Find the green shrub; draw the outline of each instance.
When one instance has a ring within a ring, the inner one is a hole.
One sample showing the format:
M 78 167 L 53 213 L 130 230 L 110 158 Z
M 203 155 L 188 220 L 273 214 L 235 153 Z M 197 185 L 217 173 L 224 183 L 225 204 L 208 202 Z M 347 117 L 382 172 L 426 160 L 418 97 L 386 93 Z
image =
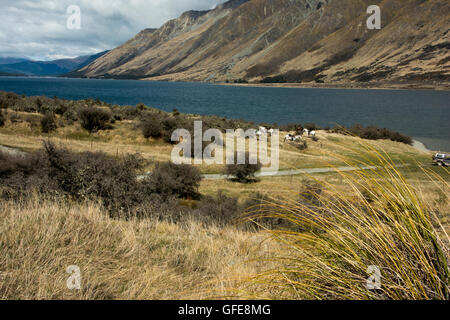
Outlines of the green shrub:
M 235 164 L 229 164 L 226 166 L 225 173 L 228 176 L 234 177 L 238 182 L 247 183 L 255 180 L 255 175 L 262 167 L 261 163 L 258 160 L 256 164 L 250 164 L 250 156 L 249 152 L 245 152 L 245 164 L 238 164 L 238 156 L 239 155 L 235 154 Z
M 108 124 L 111 118 L 111 116 L 109 112 L 105 110 L 98 108 L 82 108 L 79 112 L 78 116 L 81 123 L 82 127 L 90 132 L 90 133 L 110 128 Z

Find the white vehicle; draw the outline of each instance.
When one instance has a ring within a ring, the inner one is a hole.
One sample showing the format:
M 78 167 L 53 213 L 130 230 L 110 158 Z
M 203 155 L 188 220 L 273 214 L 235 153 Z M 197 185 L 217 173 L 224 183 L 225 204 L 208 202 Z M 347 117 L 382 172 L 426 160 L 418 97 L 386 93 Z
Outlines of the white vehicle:
M 449 167 L 450 165 L 450 154 L 436 153 L 438 154 L 433 155 L 433 162 L 438 165 L 441 166 Z

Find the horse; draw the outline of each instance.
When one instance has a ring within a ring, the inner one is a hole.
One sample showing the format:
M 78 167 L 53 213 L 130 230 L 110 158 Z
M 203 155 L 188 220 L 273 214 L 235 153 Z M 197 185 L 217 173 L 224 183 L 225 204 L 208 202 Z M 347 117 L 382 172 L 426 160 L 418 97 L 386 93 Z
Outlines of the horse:
M 284 139 L 284 142 L 291 141 L 293 141 L 293 137 L 290 133 L 286 135 Z
M 256 130 L 256 134 L 259 139 L 263 134 L 263 131 L 262 133 L 259 129 L 257 132 Z
M 260 126 L 259 129 L 259 131 L 263 133 L 267 133 L 267 129 L 264 127 Z

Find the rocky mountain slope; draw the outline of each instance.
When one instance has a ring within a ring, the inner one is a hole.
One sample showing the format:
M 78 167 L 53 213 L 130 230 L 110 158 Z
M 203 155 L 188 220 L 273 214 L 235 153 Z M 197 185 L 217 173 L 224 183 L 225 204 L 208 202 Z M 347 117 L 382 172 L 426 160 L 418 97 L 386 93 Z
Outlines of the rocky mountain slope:
M 448 84 L 450 79 L 449 31 L 450 25 L 450 1 L 443 0 L 232 0 L 207 11 L 190 11 L 156 29 L 146 29 L 127 42 L 78 71 L 76 75 L 86 77 L 101 77 L 223 82 L 227 81 L 325 83 L 369 83 L 373 82 L 434 83 Z M 366 23 L 368 5 L 380 5 L 382 17 L 382 30 L 368 30 Z

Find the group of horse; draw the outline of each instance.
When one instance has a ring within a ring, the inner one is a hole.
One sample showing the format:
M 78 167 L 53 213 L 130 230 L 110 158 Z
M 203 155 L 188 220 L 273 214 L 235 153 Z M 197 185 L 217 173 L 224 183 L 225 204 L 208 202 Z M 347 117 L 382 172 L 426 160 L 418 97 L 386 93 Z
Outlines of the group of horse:
M 311 130 L 311 131 L 305 128 L 300 135 L 296 134 L 292 134 L 290 133 L 285 136 L 284 141 L 285 142 L 296 142 L 301 141 L 301 140 L 304 136 L 312 138 L 316 138 L 316 132 L 315 130 Z M 276 131 L 272 128 L 268 129 L 264 127 L 259 127 L 259 128 L 256 132 L 257 137 L 259 138 L 264 135 L 271 135 Z
M 311 130 L 311 131 L 305 128 L 302 133 L 303 134 L 298 135 L 292 134 L 290 133 L 285 136 L 284 141 L 285 142 L 297 142 L 302 140 L 303 136 L 307 135 L 306 136 L 306 137 L 315 138 L 316 136 L 316 132 L 315 130 Z

